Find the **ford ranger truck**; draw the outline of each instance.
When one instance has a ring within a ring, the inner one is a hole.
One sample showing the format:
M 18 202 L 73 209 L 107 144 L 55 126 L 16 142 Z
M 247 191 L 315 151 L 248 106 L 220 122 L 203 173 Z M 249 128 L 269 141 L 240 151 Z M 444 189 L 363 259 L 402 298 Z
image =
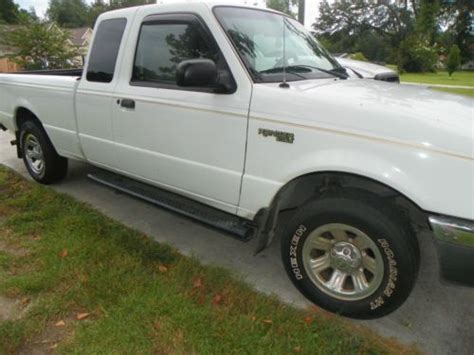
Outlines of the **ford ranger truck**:
M 473 100 L 420 88 L 398 86 L 381 81 L 349 78 L 345 70 L 298 22 L 278 12 L 251 7 L 196 3 L 153 5 L 111 11 L 99 16 L 84 70 L 0 74 L 0 124 L 16 135 L 12 142 L 34 180 L 47 185 L 65 178 L 69 159 L 84 161 L 101 168 L 91 179 L 224 230 L 244 240 L 255 238 L 257 253 L 276 240 L 280 241 L 282 261 L 292 282 L 309 300 L 329 311 L 355 318 L 379 318 L 397 309 L 408 297 L 417 278 L 421 251 L 415 230 L 430 229 L 438 250 L 442 277 L 461 284 L 474 285 L 474 144 Z

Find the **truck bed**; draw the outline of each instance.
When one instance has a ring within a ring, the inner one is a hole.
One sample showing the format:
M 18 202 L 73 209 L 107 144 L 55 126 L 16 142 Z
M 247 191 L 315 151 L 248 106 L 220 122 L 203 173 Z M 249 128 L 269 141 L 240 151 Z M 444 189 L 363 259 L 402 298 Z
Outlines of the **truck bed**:
M 58 149 L 58 153 L 67 156 L 74 154 L 81 157 L 76 130 L 74 98 L 76 88 L 79 83 L 80 74 L 81 70 L 61 70 L 33 71 L 4 74 L 0 74 L 0 124 L 15 133 L 17 124 L 14 117 L 18 108 L 32 112 L 42 119 L 42 123 L 50 138 Z

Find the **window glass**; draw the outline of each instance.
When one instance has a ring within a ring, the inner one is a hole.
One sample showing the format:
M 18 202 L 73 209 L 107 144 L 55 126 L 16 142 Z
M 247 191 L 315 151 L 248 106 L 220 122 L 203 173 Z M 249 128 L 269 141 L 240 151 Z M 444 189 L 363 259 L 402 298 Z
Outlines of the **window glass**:
M 104 20 L 99 24 L 92 48 L 87 71 L 87 80 L 94 82 L 102 82 L 107 83 L 111 82 L 113 78 L 119 49 L 126 24 L 126 19 L 118 19 Z
M 176 69 L 178 64 L 184 60 L 202 58 L 210 59 L 214 61 L 218 67 L 221 61 L 219 53 L 213 41 L 209 40 L 202 27 L 197 21 L 171 23 L 170 22 L 152 22 L 144 23 L 141 29 L 136 52 L 132 78 L 132 81 L 138 81 L 176 85 Z
M 335 60 L 314 38 L 301 24 L 294 20 L 272 12 L 262 10 L 234 7 L 227 7 L 223 6 L 215 8 L 214 12 L 222 26 L 233 43 L 250 72 L 258 82 L 274 82 L 281 81 L 286 70 L 289 80 L 296 80 L 313 79 L 331 76 L 330 71 L 338 71 L 342 69 Z

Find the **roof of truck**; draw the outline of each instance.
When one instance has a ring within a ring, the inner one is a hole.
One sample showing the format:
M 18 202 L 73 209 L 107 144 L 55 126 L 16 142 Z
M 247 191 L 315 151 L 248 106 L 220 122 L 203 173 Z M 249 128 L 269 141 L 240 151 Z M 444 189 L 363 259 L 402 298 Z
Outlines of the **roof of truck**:
M 202 1 L 184 0 L 170 3 L 162 4 L 157 3 L 126 8 L 109 11 L 101 15 L 102 18 L 104 15 L 109 14 L 126 13 L 135 11 L 139 8 L 144 7 L 155 7 L 162 12 L 169 10 L 174 11 L 189 11 L 197 8 L 204 5 L 211 9 L 212 8 L 218 6 L 234 6 L 246 8 L 257 9 L 263 10 L 280 14 L 283 14 L 277 11 L 243 3 L 235 0 L 210 0 Z

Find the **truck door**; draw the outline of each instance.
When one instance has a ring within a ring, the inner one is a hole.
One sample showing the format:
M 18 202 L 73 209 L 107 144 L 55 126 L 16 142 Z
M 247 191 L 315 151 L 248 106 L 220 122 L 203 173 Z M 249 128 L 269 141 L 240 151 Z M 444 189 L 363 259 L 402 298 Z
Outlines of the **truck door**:
M 85 157 L 93 163 L 111 167 L 115 166 L 115 154 L 112 124 L 112 105 L 113 101 L 112 94 L 117 81 L 116 69 L 120 50 L 128 20 L 126 17 L 120 18 L 109 18 L 105 17 L 96 26 L 93 42 L 82 78 L 76 93 L 76 113 L 79 137 Z
M 215 36 L 219 26 L 210 11 L 199 16 L 191 13 L 181 14 L 152 14 L 156 9 L 144 8 L 141 14 L 137 14 L 136 23 L 130 35 L 130 42 L 136 41 L 136 46 L 131 45 L 122 69 L 123 73 L 116 88 L 113 112 L 113 122 L 119 169 L 145 180 L 192 197 L 206 203 L 230 212 L 235 212 L 239 201 L 241 181 L 244 167 L 248 114 L 251 92 L 251 82 L 221 33 L 218 42 Z M 176 85 L 176 68 L 180 61 L 197 58 L 212 59 L 216 64 L 220 75 L 230 75 L 235 86 L 225 94 L 216 94 L 212 88 L 183 88 Z

